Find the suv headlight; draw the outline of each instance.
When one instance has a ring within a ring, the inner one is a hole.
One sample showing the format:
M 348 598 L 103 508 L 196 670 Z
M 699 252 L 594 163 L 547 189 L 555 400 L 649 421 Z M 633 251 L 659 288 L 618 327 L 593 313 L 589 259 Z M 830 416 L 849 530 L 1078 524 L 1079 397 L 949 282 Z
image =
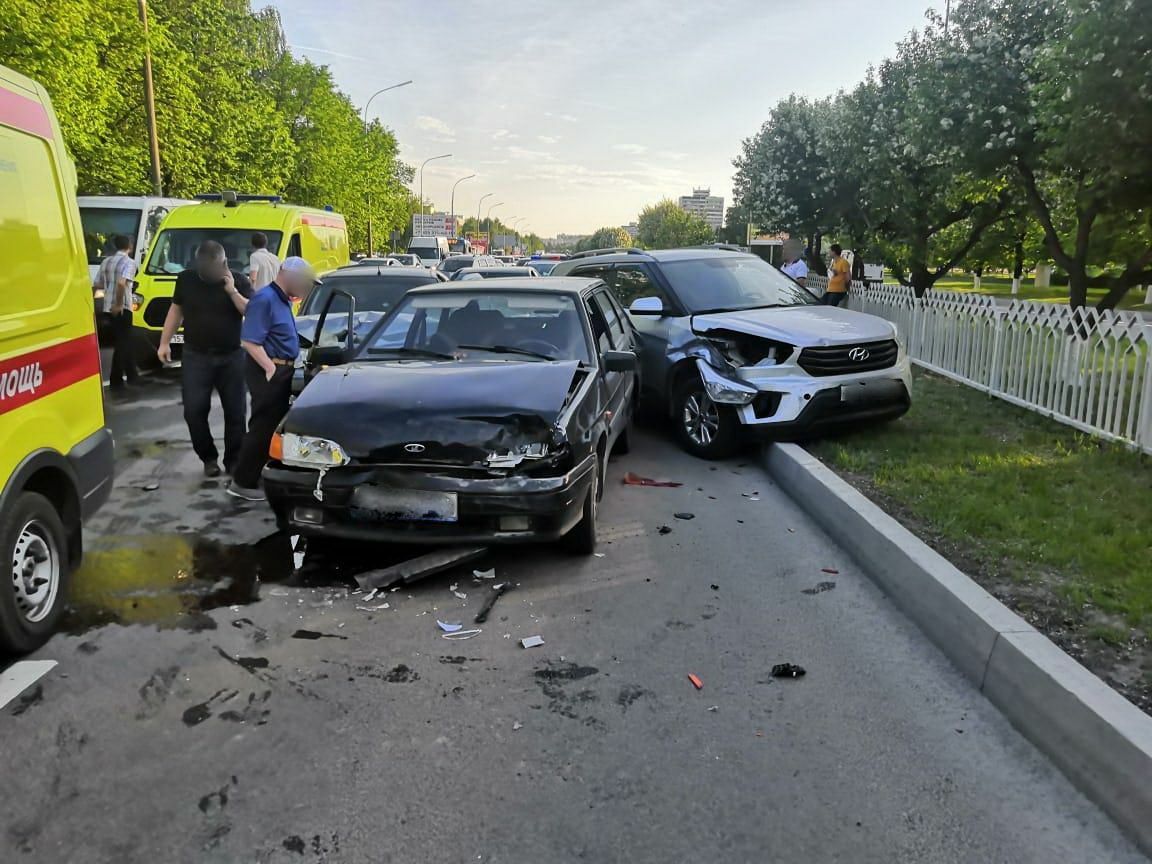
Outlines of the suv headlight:
M 751 402 L 759 392 L 757 388 L 745 382 L 729 378 L 723 375 L 702 359 L 697 358 L 697 365 L 706 391 L 713 402 L 719 403 L 745 405 Z
M 346 453 L 338 443 L 328 439 L 291 433 L 285 433 L 277 437 L 280 441 L 273 440 L 272 456 L 288 466 L 310 468 L 333 468 L 347 464 L 350 460 Z M 279 456 L 275 453 L 279 443 Z

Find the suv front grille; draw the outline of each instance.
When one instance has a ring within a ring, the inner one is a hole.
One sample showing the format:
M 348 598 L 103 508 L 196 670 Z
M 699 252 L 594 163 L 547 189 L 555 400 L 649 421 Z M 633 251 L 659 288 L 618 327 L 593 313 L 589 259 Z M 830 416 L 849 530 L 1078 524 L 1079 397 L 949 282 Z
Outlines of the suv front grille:
M 802 349 L 797 364 L 811 375 L 819 377 L 841 375 L 873 371 L 889 368 L 896 364 L 898 353 L 898 347 L 895 340 L 883 341 L 827 347 L 810 347 Z
M 171 298 L 165 297 L 158 297 L 147 303 L 144 310 L 143 319 L 146 324 L 152 327 L 162 327 L 171 304 Z

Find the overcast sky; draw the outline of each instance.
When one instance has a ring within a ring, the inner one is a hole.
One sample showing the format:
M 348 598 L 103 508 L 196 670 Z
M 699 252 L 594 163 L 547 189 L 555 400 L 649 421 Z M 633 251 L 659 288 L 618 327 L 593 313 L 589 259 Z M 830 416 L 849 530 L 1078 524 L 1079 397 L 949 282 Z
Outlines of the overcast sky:
M 484 205 L 505 202 L 492 215 L 526 217 L 519 225 L 543 236 L 582 232 L 633 221 L 643 205 L 706 185 L 729 202 L 733 160 L 743 138 L 755 132 L 777 100 L 791 92 L 820 97 L 853 85 L 911 29 L 922 25 L 930 0 L 736 0 L 708 2 L 678 0 L 490 2 L 486 0 L 275 0 L 293 52 L 330 67 L 337 83 L 360 107 L 375 90 L 410 78 L 414 84 L 376 97 L 369 112 L 397 132 L 402 158 L 417 167 L 427 157 L 452 152 L 452 158 L 431 162 L 424 171 L 424 193 L 439 209 L 448 210 L 451 182 L 473 172 L 479 176 L 457 187 L 456 212 L 475 215 L 479 195 L 494 192 Z

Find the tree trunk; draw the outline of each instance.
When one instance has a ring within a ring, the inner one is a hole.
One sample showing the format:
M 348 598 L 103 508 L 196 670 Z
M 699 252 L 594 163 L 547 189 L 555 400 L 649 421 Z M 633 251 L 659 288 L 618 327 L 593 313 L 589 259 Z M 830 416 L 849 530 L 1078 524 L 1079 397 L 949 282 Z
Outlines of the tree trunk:
M 1118 279 L 1113 285 L 1109 287 L 1108 291 L 1095 307 L 1097 311 L 1103 311 L 1113 309 L 1134 286 L 1129 285 L 1123 280 Z
M 1088 277 L 1084 265 L 1077 261 L 1075 266 L 1069 269 L 1069 304 L 1074 309 L 1083 307 L 1087 304 Z
M 931 273 L 927 267 L 920 263 L 915 263 L 912 268 L 910 278 L 910 283 L 913 288 L 916 297 L 922 298 L 925 294 L 932 286 L 935 280 L 934 274 Z
M 1012 292 L 1013 295 L 1018 295 L 1023 272 L 1024 254 L 1023 237 L 1018 237 L 1015 247 L 1015 257 L 1013 273 Z

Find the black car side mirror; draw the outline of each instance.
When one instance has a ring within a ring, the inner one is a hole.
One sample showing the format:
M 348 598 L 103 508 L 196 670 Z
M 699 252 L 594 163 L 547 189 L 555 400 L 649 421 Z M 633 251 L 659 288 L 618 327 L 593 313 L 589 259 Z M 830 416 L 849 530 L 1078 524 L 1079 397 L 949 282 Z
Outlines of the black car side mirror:
M 636 371 L 638 364 L 636 353 L 628 351 L 620 351 L 610 350 L 602 353 L 601 358 L 602 367 L 608 372 L 618 372 L 623 373 Z

